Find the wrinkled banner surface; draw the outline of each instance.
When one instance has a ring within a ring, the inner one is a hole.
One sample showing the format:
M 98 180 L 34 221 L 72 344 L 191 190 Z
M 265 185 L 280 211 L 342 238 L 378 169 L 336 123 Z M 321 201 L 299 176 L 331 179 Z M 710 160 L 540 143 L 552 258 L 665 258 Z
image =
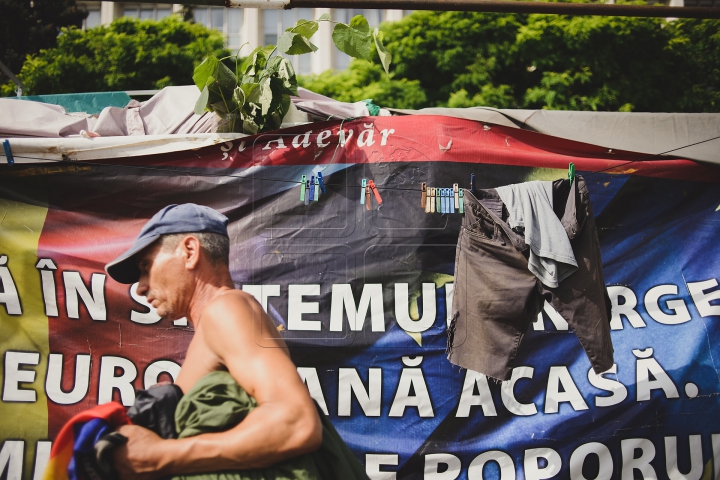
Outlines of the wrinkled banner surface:
M 231 268 L 234 283 L 260 300 L 289 345 L 300 376 L 374 479 L 705 479 L 720 478 L 719 333 L 720 307 L 720 177 L 718 170 L 678 158 L 651 159 L 642 155 L 571 142 L 520 130 L 443 117 L 413 116 L 319 123 L 179 153 L 86 162 L 35 163 L 0 166 L 0 346 L 3 356 L 0 413 L 0 467 L 8 478 L 38 478 L 53 439 L 69 416 L 110 399 L 132 405 L 135 389 L 176 376 L 193 332 L 183 322 L 160 320 L 134 291 L 106 277 L 103 265 L 127 248 L 149 216 L 168 204 L 191 202 L 213 206 L 230 218 Z M 578 340 L 561 317 L 548 306 L 524 337 L 512 381 L 501 384 L 449 364 L 445 356 L 448 306 L 452 300 L 455 250 L 462 214 L 425 213 L 421 208 L 421 183 L 440 188 L 469 187 L 470 173 L 476 173 L 476 188 L 566 177 L 569 161 L 586 177 L 596 217 L 608 290 L 614 306 L 611 324 L 616 366 L 608 373 L 596 377 Z M 299 179 L 322 172 L 327 190 L 306 204 L 300 200 Z M 374 180 L 383 203 L 372 197 L 369 210 L 361 201 L 361 180 Z

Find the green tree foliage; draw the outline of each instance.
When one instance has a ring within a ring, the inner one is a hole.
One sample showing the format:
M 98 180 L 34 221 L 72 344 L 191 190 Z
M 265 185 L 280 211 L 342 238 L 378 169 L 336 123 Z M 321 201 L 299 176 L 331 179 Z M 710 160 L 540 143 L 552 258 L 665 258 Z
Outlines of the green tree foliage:
M 27 54 L 33 54 L 45 49 L 54 47 L 59 33 L 62 27 L 80 26 L 87 13 L 77 8 L 74 0 L 0 0 L 0 60 L 16 74 L 21 68 Z
M 705 107 L 702 111 L 711 112 L 720 112 L 720 20 L 712 20 L 683 19 L 673 23 L 674 35 L 671 47 L 685 57 L 692 59 L 691 65 L 692 70 L 686 73 L 692 80 L 688 86 L 688 97 L 693 99 L 696 104 Z
M 669 22 L 663 19 L 612 17 L 580 17 L 536 14 L 532 15 L 418 11 L 399 22 L 383 25 L 385 45 L 393 56 L 390 80 L 376 79 L 364 72 L 367 68 L 354 61 L 347 72 L 304 78 L 300 84 L 320 93 L 351 101 L 372 97 L 380 105 L 400 108 L 408 106 L 408 89 L 396 88 L 398 96 L 391 92 L 398 81 L 413 85 L 411 96 L 413 107 L 447 106 L 454 107 L 487 106 L 499 108 L 533 108 L 612 111 L 668 111 L 687 112 L 720 111 L 720 20 L 680 20 Z
M 404 79 L 396 80 L 387 78 L 380 65 L 363 61 L 353 61 L 345 71 L 336 74 L 331 71 L 327 71 L 319 75 L 299 78 L 299 84 L 312 91 L 318 92 L 337 100 L 347 102 L 353 102 L 365 99 L 373 99 L 374 103 L 380 105 L 411 109 L 420 108 L 427 103 L 427 97 L 418 80 L 410 80 Z
M 141 20 L 124 17 L 116 20 L 108 27 L 101 26 L 85 31 L 74 28 L 65 28 L 58 39 L 57 47 L 41 51 L 39 55 L 28 57 L 18 77 L 25 83 L 27 94 L 70 93 L 94 91 L 111 91 L 141 89 L 157 89 L 172 85 L 186 85 L 192 81 L 193 69 L 207 55 L 227 56 L 229 52 L 223 49 L 223 38 L 221 34 L 198 24 L 184 22 L 176 16 L 171 16 L 159 21 Z M 11 94 L 5 86 L 3 94 Z

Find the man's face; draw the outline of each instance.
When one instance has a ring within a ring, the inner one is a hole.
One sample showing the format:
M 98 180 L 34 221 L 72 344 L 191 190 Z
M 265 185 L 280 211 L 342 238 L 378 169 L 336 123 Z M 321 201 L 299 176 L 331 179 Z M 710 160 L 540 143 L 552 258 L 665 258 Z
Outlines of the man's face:
M 188 273 L 185 267 L 185 260 L 179 248 L 162 248 L 162 241 L 157 241 L 138 255 L 138 264 L 140 275 L 137 291 L 139 295 L 145 296 L 150 304 L 157 310 L 159 316 L 164 319 L 175 320 L 184 316 L 186 307 L 182 300 L 188 298 L 184 293 L 188 286 Z

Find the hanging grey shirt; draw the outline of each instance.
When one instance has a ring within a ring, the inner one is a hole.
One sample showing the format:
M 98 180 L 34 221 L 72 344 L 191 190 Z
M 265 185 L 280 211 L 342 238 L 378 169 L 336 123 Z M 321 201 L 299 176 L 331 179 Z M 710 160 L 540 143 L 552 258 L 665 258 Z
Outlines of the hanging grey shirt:
M 560 282 L 576 271 L 578 267 L 567 233 L 553 210 L 552 198 L 552 181 L 533 181 L 496 188 L 497 192 L 509 212 L 508 222 L 511 228 L 524 227 L 525 242 L 530 249 L 528 268 L 543 284 L 551 288 L 557 288 Z

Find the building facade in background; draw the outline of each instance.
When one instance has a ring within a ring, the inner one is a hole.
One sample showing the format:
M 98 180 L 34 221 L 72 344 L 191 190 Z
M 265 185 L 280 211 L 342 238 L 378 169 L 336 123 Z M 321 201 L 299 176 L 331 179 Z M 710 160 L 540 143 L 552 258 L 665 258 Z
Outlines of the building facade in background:
M 331 15 L 333 21 L 348 23 L 353 16 L 361 14 L 367 18 L 370 26 L 374 28 L 384 21 L 396 21 L 411 12 L 406 10 L 391 10 L 306 8 L 287 10 L 265 10 L 246 8 L 230 8 L 210 6 L 195 6 L 193 12 L 195 21 L 210 28 L 218 30 L 225 35 L 227 48 L 245 55 L 259 45 L 275 44 L 285 29 L 295 25 L 299 19 L 315 19 L 326 13 Z M 159 20 L 181 10 L 182 4 L 165 4 L 95 1 L 77 1 L 78 5 L 89 12 L 83 27 L 90 28 L 111 23 L 114 19 L 124 16 L 146 19 Z M 310 54 L 289 57 L 293 62 L 297 73 L 302 75 L 317 74 L 330 69 L 343 70 L 349 65 L 350 57 L 336 49 L 332 43 L 332 23 L 322 22 L 318 31 L 313 38 L 313 42 L 320 47 L 318 51 Z

